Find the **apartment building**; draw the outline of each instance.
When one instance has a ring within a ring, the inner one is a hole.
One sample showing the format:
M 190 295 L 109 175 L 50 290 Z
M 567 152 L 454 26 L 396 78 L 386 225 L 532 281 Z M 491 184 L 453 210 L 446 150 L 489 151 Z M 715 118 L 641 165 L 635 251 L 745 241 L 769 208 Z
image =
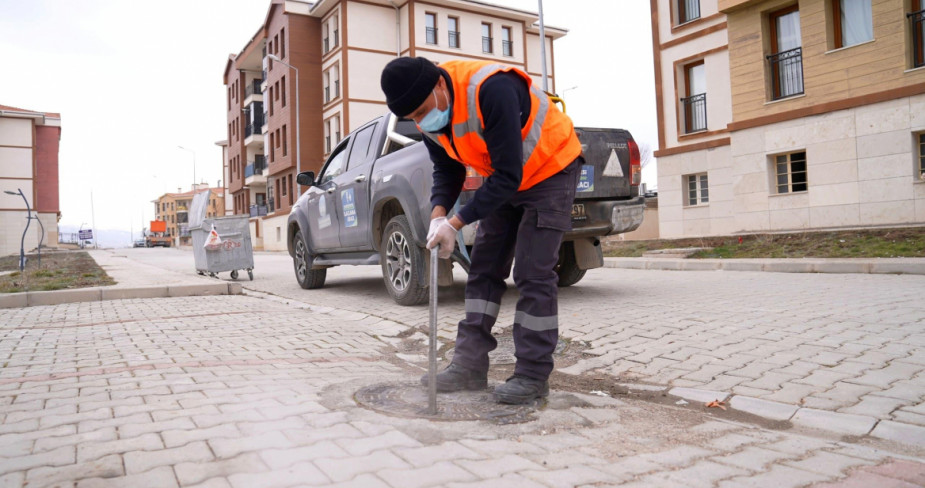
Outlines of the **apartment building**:
M 378 82 L 382 68 L 397 56 L 423 56 L 437 62 L 453 59 L 493 60 L 525 70 L 540 84 L 542 73 L 538 14 L 470 0 L 319 0 L 313 4 L 291 0 L 272 0 L 264 23 L 239 54 L 230 56 L 224 75 L 228 101 L 228 129 L 229 191 L 235 201 L 234 213 L 252 215 L 251 231 L 256 248 L 286 250 L 285 233 L 287 214 L 303 189 L 294 183 L 298 169 L 318 172 L 329 154 L 347 133 L 388 110 Z M 555 91 L 555 59 L 553 41 L 567 34 L 565 30 L 545 26 L 549 91 Z M 262 124 L 259 137 L 247 131 L 248 124 Z M 262 108 L 262 119 L 255 118 Z
M 58 238 L 57 224 L 60 217 L 58 160 L 61 131 L 61 118 L 59 113 L 47 113 L 0 105 L 0 256 L 19 253 L 30 210 L 32 217 L 38 217 L 42 225 L 35 221 L 31 222 L 23 244 L 27 252 L 38 247 L 44 226 L 43 246 L 56 246 Z
M 161 196 L 153 202 L 155 207 L 154 212 L 155 220 L 160 220 L 166 223 L 167 235 L 174 238 L 173 246 L 192 245 L 191 234 L 188 226 L 189 218 L 189 212 L 194 196 L 206 190 L 211 191 L 210 200 L 207 206 L 207 218 L 225 216 L 225 188 L 210 188 L 205 184 L 196 184 L 191 191 L 172 193 L 167 193 Z
M 658 170 L 660 236 L 668 238 L 741 233 L 925 224 L 925 61 L 923 57 L 923 6 L 920 0 L 651 0 L 659 131 Z

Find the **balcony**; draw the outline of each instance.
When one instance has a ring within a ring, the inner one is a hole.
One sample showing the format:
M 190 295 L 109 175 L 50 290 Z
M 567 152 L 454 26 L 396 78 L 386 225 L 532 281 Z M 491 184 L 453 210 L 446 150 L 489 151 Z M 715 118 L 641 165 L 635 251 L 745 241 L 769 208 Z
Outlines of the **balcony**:
M 912 35 L 913 51 L 913 57 L 912 61 L 913 68 L 916 68 L 925 66 L 925 10 L 921 10 L 906 15 L 910 22 Z
M 502 41 L 502 45 L 503 55 L 509 57 L 513 56 L 513 42 L 511 41 Z
M 680 99 L 684 115 L 684 134 L 688 134 L 707 130 L 706 94 L 702 93 L 685 98 Z
M 482 49 L 483 53 L 492 53 L 493 51 L 492 47 L 493 39 L 494 38 L 490 37 L 483 36 L 482 39 Z
M 245 105 L 249 105 L 247 98 L 255 95 L 262 97 L 262 90 L 261 88 L 263 81 L 262 79 L 255 79 L 245 87 Z
M 796 48 L 767 56 L 770 67 L 770 71 L 772 78 L 772 99 L 777 100 L 801 94 L 804 93 L 802 63 L 802 48 Z
M 437 38 L 438 32 L 437 28 L 431 27 L 426 27 L 426 43 L 436 45 L 437 43 Z
M 250 205 L 249 209 L 249 213 L 250 217 L 266 216 L 268 212 L 268 205 Z
M 266 184 L 266 177 L 263 172 L 267 169 L 266 159 L 264 155 L 256 155 L 254 161 L 248 163 L 245 167 L 245 185 L 253 185 Z
M 454 48 L 460 48 L 460 33 L 457 31 L 450 31 L 448 34 L 449 47 Z
M 255 112 L 248 112 L 253 114 L 253 119 L 244 127 L 245 141 L 245 146 L 257 145 L 262 144 L 264 140 L 263 129 L 265 125 L 264 114 L 262 111 L 262 107 L 257 107 L 260 109 Z

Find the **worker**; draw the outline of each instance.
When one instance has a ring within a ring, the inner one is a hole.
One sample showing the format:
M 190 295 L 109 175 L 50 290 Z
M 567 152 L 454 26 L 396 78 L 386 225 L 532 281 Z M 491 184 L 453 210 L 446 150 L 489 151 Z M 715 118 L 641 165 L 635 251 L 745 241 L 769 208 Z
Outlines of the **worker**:
M 497 317 L 512 265 L 516 261 L 513 277 L 519 293 L 513 327 L 516 362 L 513 376 L 493 390 L 495 401 L 510 404 L 525 404 L 549 394 L 548 379 L 554 367 L 552 355 L 558 340 L 557 275 L 555 271 L 562 235 L 571 228 L 570 214 L 582 162 L 581 147 L 570 119 L 519 69 L 487 61 L 450 61 L 437 65 L 423 57 L 401 57 L 390 61 L 381 74 L 381 86 L 392 113 L 413 120 L 420 128 L 433 165 L 432 211 L 426 247 L 439 246 L 439 257 L 447 260 L 455 249 L 458 231 L 464 226 L 479 221 L 465 293 L 465 316 L 458 324 L 453 362 L 436 376 L 436 389 L 441 392 L 487 389 L 488 353 L 498 346 L 491 332 Z M 465 182 L 467 166 L 487 178 L 468 203 L 448 218 Z

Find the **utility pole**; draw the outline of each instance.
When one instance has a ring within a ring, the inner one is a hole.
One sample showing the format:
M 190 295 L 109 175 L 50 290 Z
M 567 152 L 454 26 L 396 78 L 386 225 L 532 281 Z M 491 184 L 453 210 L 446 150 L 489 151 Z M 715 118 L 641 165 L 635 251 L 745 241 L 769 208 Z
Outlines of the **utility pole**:
M 546 40 L 544 24 L 543 5 L 543 0 L 538 0 L 539 12 L 540 44 L 541 61 L 542 71 L 542 86 L 544 91 L 548 92 L 548 82 L 546 58 Z
M 99 235 L 96 228 L 95 223 L 95 213 L 93 199 L 93 192 L 91 189 L 91 220 L 93 228 L 94 240 L 94 245 L 95 249 L 99 249 Z

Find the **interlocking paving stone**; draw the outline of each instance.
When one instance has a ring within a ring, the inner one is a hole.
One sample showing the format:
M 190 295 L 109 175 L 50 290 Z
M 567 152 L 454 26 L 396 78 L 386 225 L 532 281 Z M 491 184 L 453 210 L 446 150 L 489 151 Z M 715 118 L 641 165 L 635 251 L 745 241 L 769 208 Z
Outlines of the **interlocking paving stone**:
M 831 431 L 851 435 L 867 435 L 878 421 L 874 417 L 832 412 L 807 408 L 802 408 L 795 413 L 791 420 L 795 424 L 801 425 L 812 428 Z

